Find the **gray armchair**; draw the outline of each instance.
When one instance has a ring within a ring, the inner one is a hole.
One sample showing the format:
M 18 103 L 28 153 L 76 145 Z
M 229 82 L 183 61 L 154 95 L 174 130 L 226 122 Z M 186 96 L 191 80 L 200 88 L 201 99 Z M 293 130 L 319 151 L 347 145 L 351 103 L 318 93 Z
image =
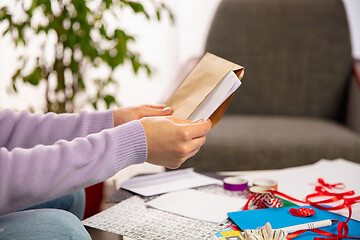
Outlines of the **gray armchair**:
M 323 158 L 330 159 L 343 158 L 360 163 L 360 81 L 355 78 L 347 20 L 342 0 L 223 0 L 218 8 L 209 32 L 205 50 L 246 67 L 242 86 L 238 89 L 221 121 L 211 130 L 206 143 L 197 155 L 187 161 L 182 167 L 193 167 L 197 170 L 204 171 L 266 169 L 290 167 L 313 163 Z

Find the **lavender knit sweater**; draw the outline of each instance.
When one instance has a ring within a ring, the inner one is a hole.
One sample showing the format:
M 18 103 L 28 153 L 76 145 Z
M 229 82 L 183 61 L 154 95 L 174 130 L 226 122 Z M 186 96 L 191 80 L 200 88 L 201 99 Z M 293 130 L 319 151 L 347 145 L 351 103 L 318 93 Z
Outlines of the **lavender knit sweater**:
M 31 114 L 26 111 L 18 113 L 10 110 L 0 110 L 0 215 L 18 210 L 46 201 L 53 199 L 107 179 L 121 169 L 133 164 L 143 163 L 147 156 L 146 136 L 141 124 L 137 121 L 133 121 L 114 128 L 112 111 L 91 113 L 83 112 L 76 114 L 56 114 L 50 113 L 42 115 Z

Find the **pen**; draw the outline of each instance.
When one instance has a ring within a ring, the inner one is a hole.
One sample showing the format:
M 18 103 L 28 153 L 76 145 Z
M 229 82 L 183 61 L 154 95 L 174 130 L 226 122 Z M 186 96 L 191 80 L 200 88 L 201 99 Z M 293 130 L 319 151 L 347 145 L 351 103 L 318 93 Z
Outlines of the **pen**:
M 334 223 L 339 222 L 339 220 L 332 220 L 328 219 L 330 220 L 325 220 L 313 222 L 302 224 L 292 226 L 281 228 L 280 229 L 285 231 L 288 233 L 294 232 L 299 230 L 303 230 L 319 228 L 324 227 L 330 226 Z

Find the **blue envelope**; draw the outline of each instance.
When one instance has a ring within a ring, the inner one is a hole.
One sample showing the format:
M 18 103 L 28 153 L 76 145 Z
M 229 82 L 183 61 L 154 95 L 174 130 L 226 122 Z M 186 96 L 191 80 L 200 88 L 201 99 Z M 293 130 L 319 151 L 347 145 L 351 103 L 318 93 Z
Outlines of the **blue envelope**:
M 346 221 L 347 218 L 337 214 L 327 211 L 308 206 L 306 206 L 314 209 L 316 213 L 312 216 L 308 217 L 297 217 L 290 214 L 289 209 L 293 207 L 273 208 L 232 212 L 228 213 L 228 215 L 242 230 L 249 229 L 256 229 L 263 226 L 268 222 L 270 223 L 273 229 L 281 228 L 305 223 L 312 222 L 329 219 L 335 220 Z M 349 231 L 348 236 L 356 237 L 360 237 L 360 222 L 352 219 L 350 219 L 349 223 L 348 221 Z M 313 240 L 314 237 L 322 237 L 318 234 L 314 233 L 310 231 L 308 231 L 293 239 L 296 240 Z M 337 222 L 331 226 L 321 228 L 321 229 L 332 233 L 337 234 Z M 292 208 L 301 208 L 299 206 Z

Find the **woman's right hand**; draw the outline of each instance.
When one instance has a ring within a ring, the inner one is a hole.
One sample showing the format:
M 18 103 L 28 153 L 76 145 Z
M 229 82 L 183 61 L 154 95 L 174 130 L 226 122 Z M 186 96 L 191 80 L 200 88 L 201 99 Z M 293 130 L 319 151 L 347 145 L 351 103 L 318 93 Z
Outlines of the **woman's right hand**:
M 147 142 L 148 151 L 147 162 L 152 164 L 164 166 L 173 169 L 180 167 L 182 163 L 197 153 L 202 145 L 205 143 L 206 135 L 211 129 L 211 120 L 202 120 L 194 122 L 183 120 L 170 116 L 168 117 L 147 117 L 139 120 L 145 131 Z

